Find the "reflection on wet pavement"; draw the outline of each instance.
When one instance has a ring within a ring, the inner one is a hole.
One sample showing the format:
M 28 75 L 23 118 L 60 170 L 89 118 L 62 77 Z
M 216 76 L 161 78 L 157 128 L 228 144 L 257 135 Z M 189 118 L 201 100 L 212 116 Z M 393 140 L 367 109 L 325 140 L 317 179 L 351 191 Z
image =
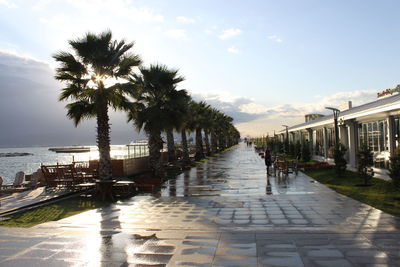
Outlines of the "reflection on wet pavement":
M 176 180 L 170 180 L 156 195 L 141 195 L 55 222 L 49 222 L 30 229 L 0 229 L 0 266 L 7 266 L 65 266 L 238 266 L 365 266 L 369 265 L 400 266 L 400 244 L 399 219 L 381 211 L 338 194 L 318 183 L 301 173 L 297 176 L 289 175 L 288 179 L 267 176 L 263 162 L 252 149 L 241 145 L 179 175 Z

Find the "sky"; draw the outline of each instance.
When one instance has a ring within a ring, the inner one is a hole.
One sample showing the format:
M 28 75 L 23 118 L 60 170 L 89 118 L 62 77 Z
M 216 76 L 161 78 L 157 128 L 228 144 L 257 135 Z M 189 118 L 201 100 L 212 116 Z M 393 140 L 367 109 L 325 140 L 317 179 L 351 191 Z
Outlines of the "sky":
M 237 1 L 233 0 L 208 0 L 198 1 L 176 0 L 109 0 L 0 0 L 0 139 L 0 147 L 19 146 L 94 143 L 95 123 L 89 120 L 76 128 L 65 116 L 65 103 L 56 101 L 62 85 L 53 78 L 57 65 L 51 56 L 58 51 L 70 51 L 68 40 L 79 38 L 87 32 L 99 33 L 108 29 L 112 30 L 114 38 L 134 42 L 133 52 L 141 56 L 145 65 L 161 63 L 178 70 L 186 79 L 179 87 L 188 90 L 194 99 L 203 100 L 234 118 L 235 125 L 244 137 L 270 135 L 283 129 L 282 124 L 291 125 L 303 123 L 305 114 L 314 112 L 328 114 L 325 106 L 339 107 L 342 103 L 351 100 L 357 105 L 376 100 L 376 92 L 399 85 L 400 55 L 399 50 L 400 38 L 399 1 L 351 0 L 322 1 L 318 0 L 284 0 L 280 1 L 260 0 Z M 112 113 L 112 143 L 121 144 L 143 137 L 136 134 L 132 125 L 127 124 L 125 114 Z

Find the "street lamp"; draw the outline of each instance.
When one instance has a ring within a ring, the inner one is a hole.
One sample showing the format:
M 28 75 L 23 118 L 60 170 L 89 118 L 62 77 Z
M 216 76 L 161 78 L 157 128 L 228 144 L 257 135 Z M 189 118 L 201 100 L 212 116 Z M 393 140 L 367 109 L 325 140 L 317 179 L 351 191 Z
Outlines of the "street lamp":
M 290 126 L 285 125 L 281 125 L 286 128 L 286 140 L 285 145 L 286 143 L 285 149 L 285 153 L 288 153 L 289 146 L 289 142 L 288 127 Z
M 328 109 L 333 111 L 334 120 L 335 134 L 335 146 L 339 144 L 338 126 L 338 116 L 340 112 L 340 110 L 336 108 L 330 107 L 325 107 L 325 109 Z

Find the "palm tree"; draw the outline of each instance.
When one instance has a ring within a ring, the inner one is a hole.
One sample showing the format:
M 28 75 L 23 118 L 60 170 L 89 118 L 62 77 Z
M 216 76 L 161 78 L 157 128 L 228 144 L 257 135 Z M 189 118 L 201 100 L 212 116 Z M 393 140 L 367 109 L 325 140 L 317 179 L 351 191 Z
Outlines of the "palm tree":
M 232 118 L 222 113 L 222 115 L 218 117 L 217 122 L 218 126 L 217 130 L 218 148 L 219 151 L 222 151 L 227 148 L 227 139 L 229 128 L 230 127 L 233 120 Z
M 213 108 L 211 112 L 210 122 L 211 122 L 210 134 L 211 138 L 211 153 L 214 154 L 218 152 L 218 145 L 217 134 L 217 130 L 219 126 L 219 117 L 221 117 L 224 115 L 220 111 L 214 108 Z
M 213 122 L 212 118 L 213 114 L 213 109 L 211 108 L 212 107 L 208 105 L 203 109 L 205 121 L 204 119 L 203 123 L 204 139 L 206 150 L 206 155 L 209 156 L 211 155 L 211 150 L 209 137 L 210 135 L 211 129 L 213 126 Z
M 187 137 L 187 131 L 191 132 L 189 131 L 193 130 L 189 127 L 192 127 L 194 114 L 192 109 L 190 108 L 192 104 L 193 100 L 192 100 L 189 95 L 187 101 L 186 105 L 187 107 L 186 113 L 183 114 L 182 119 L 182 123 L 180 126 L 181 137 L 182 155 L 182 163 L 186 165 L 191 163 L 189 152 Z
M 175 90 L 175 85 L 183 80 L 183 77 L 177 75 L 178 71 L 169 69 L 164 65 L 155 64 L 148 67 L 140 67 L 141 74 L 136 74 L 132 75 L 131 81 L 135 88 L 135 96 L 136 101 L 133 105 L 128 117 L 128 121 L 134 121 L 134 123 L 139 130 L 143 128 L 149 137 L 149 164 L 156 177 L 162 178 L 164 173 L 161 158 L 161 151 L 163 147 L 163 142 L 161 136 L 161 132 L 170 128 L 174 121 L 179 121 L 181 118 L 181 112 L 172 112 L 177 106 L 176 99 L 184 99 L 187 95 L 186 90 Z
M 70 40 L 69 44 L 73 51 L 72 53 L 61 51 L 52 56 L 59 64 L 59 68 L 57 68 L 55 78 L 60 81 L 66 84 L 60 95 L 59 100 L 64 101 L 69 99 L 73 101 L 66 106 L 68 112 L 67 116 L 74 121 L 76 127 L 83 119 L 96 118 L 97 122 L 97 143 L 99 151 L 99 165 L 98 174 L 100 180 L 112 180 L 112 170 L 110 152 L 110 129 L 108 111 L 110 107 L 116 110 L 128 110 L 132 104 L 127 97 L 133 94 L 133 88 L 127 81 L 133 69 L 141 64 L 141 59 L 136 55 L 128 51 L 133 47 L 133 43 L 127 43 L 123 40 L 120 41 L 112 40 L 112 34 L 109 30 L 97 35 L 92 33 L 88 33 L 82 38 L 74 40 Z
M 176 86 L 177 82 L 168 86 L 169 88 L 166 93 L 168 95 L 168 99 L 170 99 L 167 104 L 168 107 L 165 110 L 167 117 L 171 119 L 167 121 L 169 125 L 165 128 L 167 139 L 168 161 L 172 162 L 176 160 L 176 154 L 175 149 L 174 138 L 173 133 L 174 129 L 180 129 L 184 122 L 184 117 L 188 111 L 188 105 L 190 97 L 185 90 L 181 91 L 176 90 Z M 182 80 L 183 82 L 183 78 L 181 76 Z
M 190 120 L 188 124 L 188 128 L 195 131 L 195 137 L 196 147 L 195 160 L 198 161 L 204 158 L 204 152 L 202 138 L 202 129 L 203 129 L 206 122 L 209 118 L 206 117 L 206 110 L 210 107 L 203 101 L 199 102 L 191 101 L 190 106 L 191 113 L 191 117 Z

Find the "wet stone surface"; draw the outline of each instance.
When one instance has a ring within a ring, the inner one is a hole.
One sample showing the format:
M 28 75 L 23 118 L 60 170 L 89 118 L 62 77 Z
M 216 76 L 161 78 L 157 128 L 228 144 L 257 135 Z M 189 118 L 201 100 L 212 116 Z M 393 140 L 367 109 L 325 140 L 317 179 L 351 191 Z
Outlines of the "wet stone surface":
M 253 149 L 242 145 L 210 159 L 202 165 L 180 174 L 177 178 L 166 183 L 160 192 L 154 195 L 141 195 L 55 222 L 50 222 L 28 229 L 0 228 L 0 266 L 400 266 L 400 219 L 336 193 L 301 173 L 297 177 L 290 174 L 287 180 L 277 177 L 268 177 L 262 160 Z

